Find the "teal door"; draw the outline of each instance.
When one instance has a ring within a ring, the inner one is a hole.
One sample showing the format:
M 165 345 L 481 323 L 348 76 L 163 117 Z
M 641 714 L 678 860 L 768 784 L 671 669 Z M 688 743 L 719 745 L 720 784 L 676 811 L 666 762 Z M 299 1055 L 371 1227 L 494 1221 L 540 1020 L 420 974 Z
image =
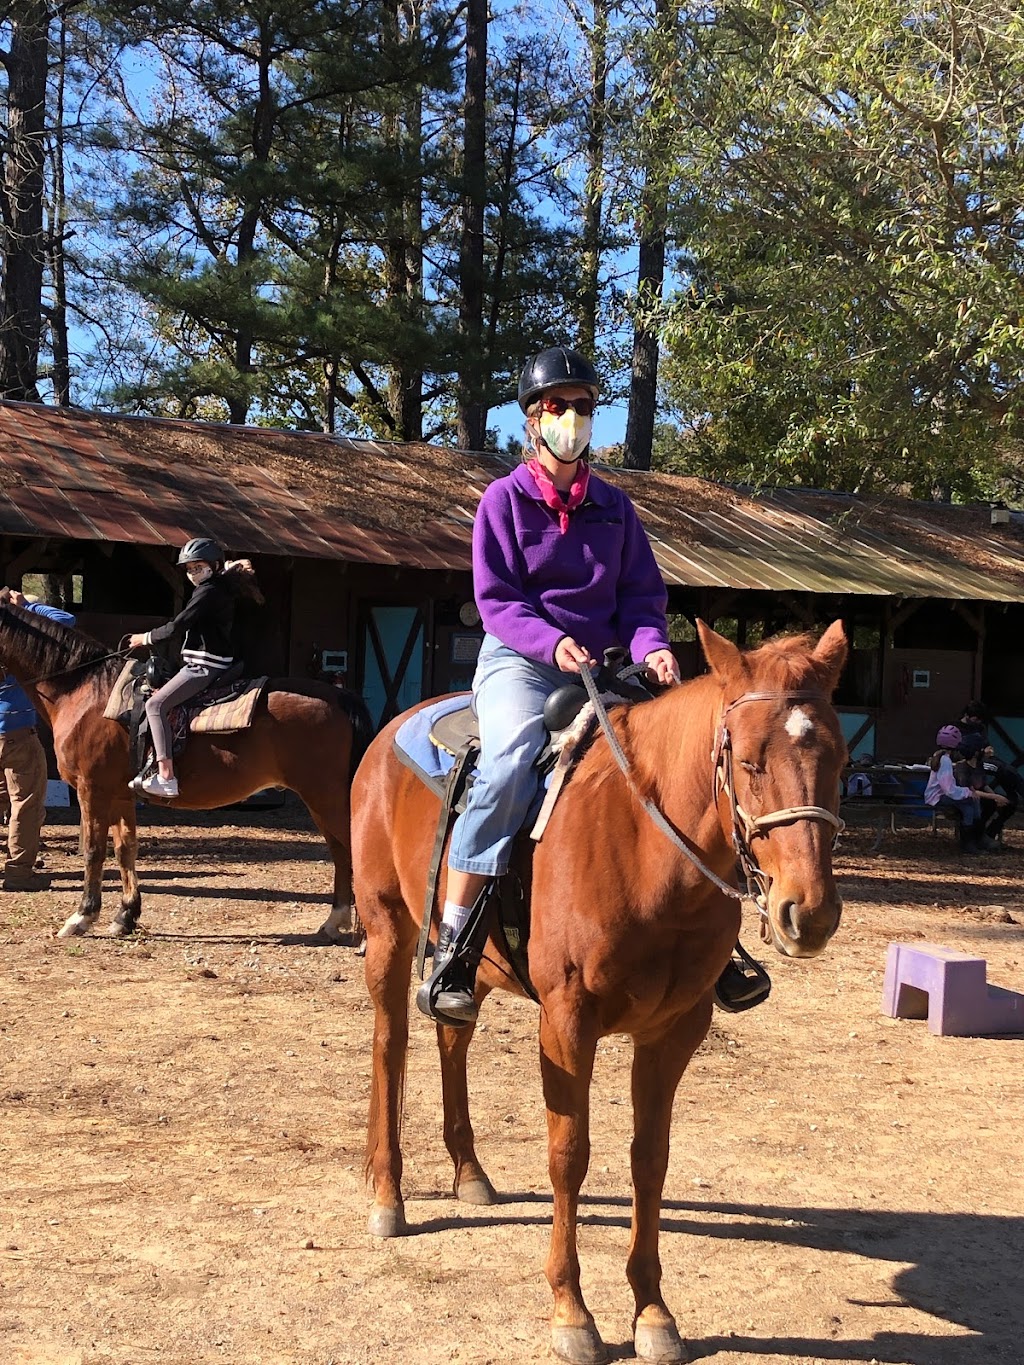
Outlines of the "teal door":
M 366 609 L 363 632 L 363 696 L 378 729 L 402 711 L 418 703 L 423 695 L 424 648 L 424 615 L 420 606 L 378 605 Z

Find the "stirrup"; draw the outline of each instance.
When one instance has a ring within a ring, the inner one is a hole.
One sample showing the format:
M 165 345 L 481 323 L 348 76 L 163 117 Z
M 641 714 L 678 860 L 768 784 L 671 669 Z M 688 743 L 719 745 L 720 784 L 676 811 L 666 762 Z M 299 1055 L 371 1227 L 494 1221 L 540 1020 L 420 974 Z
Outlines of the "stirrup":
M 452 1027 L 464 1027 L 475 1023 L 477 1011 L 473 996 L 476 972 L 482 949 L 476 945 L 494 882 L 488 882 L 478 897 L 466 922 L 456 935 L 452 935 L 450 927 L 442 923 L 439 929 L 432 974 L 416 992 L 416 1005 L 422 1013 L 434 1021 Z M 446 1013 L 439 1005 L 439 998 L 447 992 L 467 995 L 469 1003 L 464 1016 Z
M 737 941 L 732 955 L 715 984 L 714 999 L 719 1008 L 727 1012 L 736 1013 L 751 1009 L 767 999 L 771 990 L 771 980 L 765 968 L 759 963 Z

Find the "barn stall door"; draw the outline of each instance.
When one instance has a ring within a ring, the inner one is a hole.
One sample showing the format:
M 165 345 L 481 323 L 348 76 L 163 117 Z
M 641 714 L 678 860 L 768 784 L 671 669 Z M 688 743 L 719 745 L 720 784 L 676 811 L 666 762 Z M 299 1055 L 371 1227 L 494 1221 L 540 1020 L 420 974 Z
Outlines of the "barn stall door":
M 363 662 L 363 696 L 378 729 L 400 712 L 419 702 L 423 696 L 425 612 L 420 606 L 387 604 L 368 607 L 364 612 L 362 632 Z
M 877 720 L 877 757 L 889 761 L 925 761 L 934 750 L 936 732 L 941 725 L 957 722 L 966 701 L 972 697 L 974 688 L 975 656 L 971 651 L 903 648 L 887 651 L 884 667 L 883 706 Z

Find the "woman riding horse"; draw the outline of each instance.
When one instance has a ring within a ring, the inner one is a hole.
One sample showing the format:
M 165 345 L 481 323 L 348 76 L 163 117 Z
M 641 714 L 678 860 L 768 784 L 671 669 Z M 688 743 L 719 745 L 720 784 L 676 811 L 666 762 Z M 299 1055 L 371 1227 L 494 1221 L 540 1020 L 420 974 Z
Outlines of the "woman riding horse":
M 232 648 L 231 635 L 235 612 L 235 597 L 224 576 L 224 554 L 219 545 L 208 537 L 191 538 L 178 555 L 177 565 L 183 566 L 194 590 L 187 605 L 175 618 L 148 632 L 130 635 L 130 648 L 152 645 L 167 639 L 180 630 L 186 631 L 181 652 L 182 668 L 148 699 L 146 708 L 158 769 L 146 777 L 139 773 L 129 784 L 133 789 L 153 797 L 176 798 L 179 793 L 171 752 L 172 741 L 167 719 L 170 710 L 203 692 L 236 663 Z
M 646 534 L 627 495 L 593 474 L 586 460 L 601 383 L 591 362 L 567 347 L 553 347 L 528 360 L 521 373 L 517 398 L 526 418 L 523 465 L 485 490 L 473 526 L 474 593 L 485 629 L 473 684 L 474 706 L 480 725 L 480 758 L 465 810 L 454 824 L 448 860 L 447 891 L 431 976 L 417 995 L 420 1010 L 441 1023 L 466 1024 L 476 1019 L 472 967 L 473 907 L 492 881 L 506 873 L 513 844 L 539 794 L 535 761 L 548 739 L 542 713 L 546 698 L 584 667 L 590 668 L 610 646 L 623 646 L 663 684 L 679 683 L 678 665 L 669 644 L 666 616 L 667 594 Z M 767 996 L 767 976 L 751 978 L 730 962 L 719 981 L 718 1002 L 730 1009 L 747 1008 Z

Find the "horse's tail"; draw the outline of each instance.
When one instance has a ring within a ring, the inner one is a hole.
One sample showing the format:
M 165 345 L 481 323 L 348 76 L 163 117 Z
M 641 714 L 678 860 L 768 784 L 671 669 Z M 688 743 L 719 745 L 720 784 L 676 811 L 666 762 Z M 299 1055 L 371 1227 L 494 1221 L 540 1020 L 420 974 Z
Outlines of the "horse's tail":
M 350 782 L 375 733 L 375 729 L 371 715 L 362 696 L 347 689 L 336 688 L 335 691 L 340 705 L 351 724 L 353 733 L 353 740 L 350 761 L 349 780 Z

